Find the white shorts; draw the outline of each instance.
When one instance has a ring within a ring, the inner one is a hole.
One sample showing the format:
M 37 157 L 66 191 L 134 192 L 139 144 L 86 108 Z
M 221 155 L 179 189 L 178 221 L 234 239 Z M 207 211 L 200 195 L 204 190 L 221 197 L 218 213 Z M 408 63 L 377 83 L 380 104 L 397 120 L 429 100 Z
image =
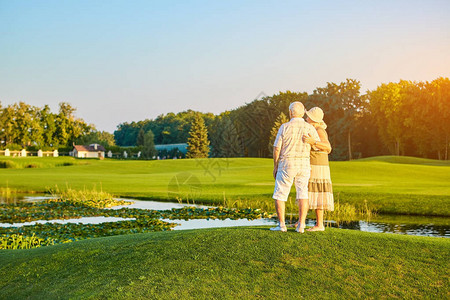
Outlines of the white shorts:
M 283 201 L 287 201 L 293 183 L 295 183 L 296 191 L 296 199 L 308 199 L 308 183 L 311 173 L 311 168 L 309 164 L 300 164 L 296 162 L 281 162 L 277 172 L 274 192 L 273 199 Z

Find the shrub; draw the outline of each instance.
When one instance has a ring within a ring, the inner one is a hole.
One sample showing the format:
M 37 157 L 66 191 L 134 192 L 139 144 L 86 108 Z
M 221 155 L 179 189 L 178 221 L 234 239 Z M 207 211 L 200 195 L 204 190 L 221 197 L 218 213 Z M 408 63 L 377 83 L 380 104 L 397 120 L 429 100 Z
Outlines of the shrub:
M 8 149 L 11 151 L 19 151 L 23 149 L 24 147 L 22 145 L 16 144 L 8 144 L 1 148 Z
M 39 165 L 37 164 L 29 164 L 24 167 L 26 168 L 39 168 Z
M 9 160 L 4 160 L 6 161 L 0 161 L 0 168 L 11 168 L 9 169 L 17 168 L 17 166 L 14 162 Z

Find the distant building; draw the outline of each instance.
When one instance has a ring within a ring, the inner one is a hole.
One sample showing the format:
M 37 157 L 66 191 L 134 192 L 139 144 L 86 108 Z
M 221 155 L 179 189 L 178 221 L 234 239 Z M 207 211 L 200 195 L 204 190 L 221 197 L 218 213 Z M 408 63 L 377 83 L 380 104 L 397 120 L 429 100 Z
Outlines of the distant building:
M 188 144 L 186 143 L 181 143 L 177 144 L 165 144 L 155 145 L 156 150 L 160 152 L 165 150 L 165 151 L 169 152 L 175 149 L 176 149 L 182 153 L 185 154 L 187 153 L 187 148 Z
M 87 146 L 85 145 L 74 145 L 74 148 L 72 152 L 72 156 L 79 158 L 98 158 L 103 159 L 105 156 L 105 148 L 102 146 L 98 144 L 91 144 Z

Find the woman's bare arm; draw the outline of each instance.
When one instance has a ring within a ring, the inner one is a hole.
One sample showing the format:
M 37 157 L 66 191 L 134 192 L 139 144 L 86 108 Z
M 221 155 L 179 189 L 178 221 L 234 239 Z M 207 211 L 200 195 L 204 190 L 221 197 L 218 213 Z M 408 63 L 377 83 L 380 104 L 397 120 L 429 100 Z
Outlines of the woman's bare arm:
M 320 139 L 320 142 L 318 142 L 313 138 L 310 136 L 303 136 L 303 141 L 320 150 L 323 151 L 327 152 L 328 154 L 332 151 L 331 145 L 328 139 L 328 135 L 324 129 L 318 128 L 317 131 L 318 134 Z

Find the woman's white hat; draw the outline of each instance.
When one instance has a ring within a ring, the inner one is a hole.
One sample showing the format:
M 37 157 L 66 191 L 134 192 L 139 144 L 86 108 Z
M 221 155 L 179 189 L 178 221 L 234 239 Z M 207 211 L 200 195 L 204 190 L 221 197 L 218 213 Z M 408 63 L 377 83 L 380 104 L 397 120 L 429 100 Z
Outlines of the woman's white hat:
M 319 126 L 325 130 L 327 127 L 327 126 L 323 120 L 324 114 L 322 109 L 318 107 L 314 107 L 307 111 L 306 110 L 306 115 L 314 122 L 319 124 Z
M 322 123 L 323 121 L 324 114 L 322 109 L 318 107 L 314 107 L 307 111 L 306 112 L 307 116 L 313 121 L 317 123 Z

